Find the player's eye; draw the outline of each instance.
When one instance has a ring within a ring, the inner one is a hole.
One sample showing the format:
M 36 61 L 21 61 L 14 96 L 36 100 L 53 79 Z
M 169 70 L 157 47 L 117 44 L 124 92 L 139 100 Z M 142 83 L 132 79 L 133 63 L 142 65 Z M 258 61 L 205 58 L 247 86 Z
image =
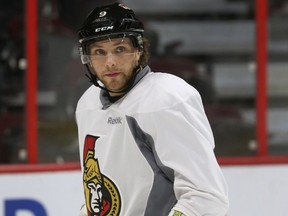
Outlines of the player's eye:
M 116 54 L 120 54 L 128 51 L 127 50 L 124 46 L 120 46 L 116 48 Z
M 97 49 L 93 51 L 92 54 L 92 55 L 101 56 L 105 56 L 107 53 L 102 49 Z

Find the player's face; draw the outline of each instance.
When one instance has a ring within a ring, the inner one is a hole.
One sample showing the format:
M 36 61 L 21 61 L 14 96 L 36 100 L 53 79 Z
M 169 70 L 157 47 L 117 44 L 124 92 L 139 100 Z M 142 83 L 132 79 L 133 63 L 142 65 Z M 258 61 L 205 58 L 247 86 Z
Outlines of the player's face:
M 115 39 L 100 41 L 94 43 L 90 45 L 90 66 L 93 67 L 99 80 L 104 84 L 106 88 L 113 92 L 109 92 L 111 96 L 116 96 L 120 93 L 114 93 L 120 91 L 126 88 L 132 76 L 133 76 L 134 70 L 137 65 L 141 54 L 137 49 L 133 47 L 131 40 L 128 38 L 118 38 Z

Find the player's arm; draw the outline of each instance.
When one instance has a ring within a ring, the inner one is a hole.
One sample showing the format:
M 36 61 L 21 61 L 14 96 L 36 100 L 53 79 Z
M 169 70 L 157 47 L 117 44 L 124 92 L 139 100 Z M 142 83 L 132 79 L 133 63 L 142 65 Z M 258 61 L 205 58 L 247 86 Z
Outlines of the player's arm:
M 157 132 L 157 142 L 155 146 L 157 154 L 162 163 L 174 171 L 174 192 L 176 196 L 177 202 L 172 209 L 177 212 L 170 213 L 176 215 L 178 211 L 185 215 L 194 216 L 207 214 L 213 216 L 225 215 L 227 211 L 228 207 L 227 189 L 226 182 L 223 176 L 214 154 L 214 141 L 211 129 L 203 108 L 200 96 L 197 92 L 188 99 L 166 110 L 162 110 L 153 116 L 154 122 Z

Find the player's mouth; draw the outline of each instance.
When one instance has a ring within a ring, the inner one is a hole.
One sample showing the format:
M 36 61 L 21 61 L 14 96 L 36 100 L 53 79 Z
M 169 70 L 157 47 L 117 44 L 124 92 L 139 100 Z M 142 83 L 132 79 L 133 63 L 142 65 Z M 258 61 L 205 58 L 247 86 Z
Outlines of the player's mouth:
M 110 77 L 115 77 L 121 74 L 121 72 L 115 71 L 110 71 L 112 72 L 107 72 L 105 75 L 105 76 Z

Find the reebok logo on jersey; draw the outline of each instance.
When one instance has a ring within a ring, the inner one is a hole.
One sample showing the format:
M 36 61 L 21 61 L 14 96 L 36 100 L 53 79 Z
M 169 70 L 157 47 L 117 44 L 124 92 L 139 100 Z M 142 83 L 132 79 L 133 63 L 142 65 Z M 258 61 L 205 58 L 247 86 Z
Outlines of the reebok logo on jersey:
M 109 117 L 107 123 L 110 124 L 114 125 L 115 124 L 122 124 L 122 118 L 121 117 L 117 117 L 115 118 Z

